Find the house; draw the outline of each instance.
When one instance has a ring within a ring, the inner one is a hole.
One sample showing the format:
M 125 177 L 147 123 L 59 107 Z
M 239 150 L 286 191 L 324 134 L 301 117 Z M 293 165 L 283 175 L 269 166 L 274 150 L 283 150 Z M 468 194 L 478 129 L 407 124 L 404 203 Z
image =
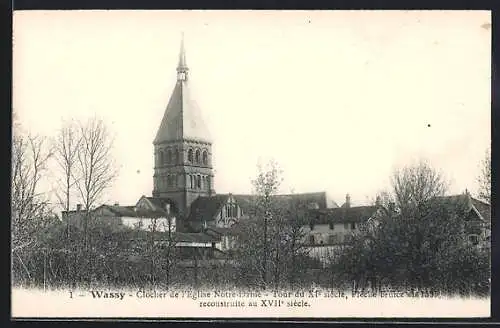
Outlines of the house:
M 449 207 L 454 208 L 464 207 L 466 213 L 465 220 L 466 222 L 465 231 L 468 242 L 479 247 L 486 248 L 491 247 L 491 205 L 471 196 L 469 192 L 466 189 L 465 193 L 461 194 L 438 197 L 438 201 L 442 204 Z
M 344 247 L 348 246 L 353 235 L 359 230 L 360 226 L 366 223 L 377 215 L 379 209 L 379 205 L 367 206 L 359 206 L 351 207 L 349 194 L 346 194 L 346 201 L 341 207 L 326 209 L 311 210 L 309 222 L 302 227 L 305 234 L 304 241 L 311 257 L 318 259 L 325 265 Z

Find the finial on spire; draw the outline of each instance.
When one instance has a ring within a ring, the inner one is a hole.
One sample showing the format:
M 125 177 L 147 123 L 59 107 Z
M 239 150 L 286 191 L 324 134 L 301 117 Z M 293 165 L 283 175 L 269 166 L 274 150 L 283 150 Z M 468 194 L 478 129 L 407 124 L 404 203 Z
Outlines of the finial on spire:
M 179 55 L 179 59 L 178 68 L 187 68 L 186 61 L 185 51 L 184 42 L 184 32 L 182 32 L 181 37 L 180 51 Z
M 181 40 L 179 56 L 179 60 L 177 70 L 178 74 L 177 75 L 179 81 L 183 81 L 187 80 L 187 73 L 189 69 L 188 68 L 186 62 L 185 50 L 184 45 L 184 32 L 182 32 L 181 35 Z

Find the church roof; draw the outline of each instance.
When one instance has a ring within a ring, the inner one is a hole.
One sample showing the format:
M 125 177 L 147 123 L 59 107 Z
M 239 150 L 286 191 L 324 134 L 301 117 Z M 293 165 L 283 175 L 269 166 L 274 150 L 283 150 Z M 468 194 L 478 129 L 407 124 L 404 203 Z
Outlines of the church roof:
M 189 218 L 188 216 L 188 221 L 192 222 L 205 220 L 208 221 L 212 219 L 221 209 L 222 205 L 226 202 L 229 196 L 228 194 L 218 194 L 220 195 L 208 196 L 200 196 L 191 204 Z
M 177 70 L 178 74 L 177 81 L 170 98 L 158 131 L 154 140 L 154 144 L 165 142 L 187 139 L 209 142 L 211 141 L 210 133 L 203 120 L 201 111 L 189 86 L 188 72 L 189 70 L 186 64 L 183 42 L 182 41 Z

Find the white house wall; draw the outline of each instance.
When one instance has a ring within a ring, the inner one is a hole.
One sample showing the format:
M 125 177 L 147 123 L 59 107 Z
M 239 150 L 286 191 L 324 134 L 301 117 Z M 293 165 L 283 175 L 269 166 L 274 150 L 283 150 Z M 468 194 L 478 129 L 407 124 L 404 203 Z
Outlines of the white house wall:
M 335 223 L 332 230 L 329 224 L 315 224 L 313 230 L 311 230 L 309 225 L 303 226 L 303 230 L 305 234 L 306 242 L 308 242 L 310 237 L 308 236 L 314 235 L 316 245 L 317 244 L 330 244 L 330 236 L 336 236 L 336 242 L 340 243 L 345 242 L 346 236 L 350 236 L 353 232 L 357 230 L 359 223 L 355 223 L 355 230 L 351 229 L 351 223 L 348 223 L 348 227 L 346 230 L 344 223 Z
M 329 246 L 318 246 L 308 247 L 305 249 L 309 252 L 309 256 L 313 258 L 317 259 L 324 265 L 330 263 L 333 258 L 338 254 L 341 249 L 342 246 L 336 245 L 331 245 Z
M 152 219 L 150 218 L 123 217 L 122 218 L 122 224 L 130 228 L 135 229 L 139 228 L 141 230 L 148 231 L 152 231 L 156 220 L 156 231 L 165 232 L 169 231 L 168 220 L 165 218 Z M 176 228 L 175 222 L 175 218 L 172 218 L 173 220 L 170 230 L 171 232 L 175 232 Z
M 180 247 L 199 247 L 210 248 L 212 247 L 212 243 L 208 243 L 192 242 L 178 242 L 174 245 Z M 215 244 L 215 246 L 217 249 L 221 249 L 221 243 L 219 242 Z

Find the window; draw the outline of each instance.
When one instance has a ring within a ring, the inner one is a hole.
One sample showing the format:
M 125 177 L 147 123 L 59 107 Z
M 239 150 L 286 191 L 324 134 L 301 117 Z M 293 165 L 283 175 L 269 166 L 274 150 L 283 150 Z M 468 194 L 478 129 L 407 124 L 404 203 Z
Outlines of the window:
M 197 188 L 200 189 L 201 189 L 201 177 L 199 174 L 197 177 Z
M 311 221 L 309 225 L 310 229 L 310 230 L 314 230 L 314 223 L 312 222 Z
M 173 163 L 176 164 L 179 162 L 179 152 L 178 148 L 175 148 L 174 152 L 173 153 Z
M 210 180 L 210 176 L 208 176 L 206 177 L 207 183 L 207 189 L 210 190 L 211 189 Z
M 172 157 L 172 153 L 170 149 L 167 149 L 166 154 L 166 158 L 165 160 L 167 164 L 171 163 Z
M 349 229 L 349 224 L 348 223 L 344 223 L 344 229 L 347 230 Z
M 477 235 L 469 235 L 468 238 L 470 243 L 474 245 L 477 245 L 479 243 L 479 239 Z
M 200 162 L 200 150 L 198 149 L 196 149 L 195 156 L 195 160 L 196 164 L 199 164 Z
M 164 154 L 162 150 L 160 150 L 159 153 L 159 163 L 160 165 L 164 163 Z
M 188 162 L 192 163 L 193 161 L 193 151 L 194 150 L 190 149 L 188 151 Z
M 338 243 L 338 240 L 337 235 L 329 235 L 328 240 L 330 244 L 334 244 Z
M 205 165 L 209 164 L 208 163 L 208 154 L 206 150 L 204 150 L 203 153 L 202 158 L 204 166 Z
M 190 188 L 192 189 L 194 186 L 193 176 L 191 175 L 189 176 L 190 182 Z
M 309 243 L 312 245 L 316 244 L 315 243 L 315 237 L 314 235 L 310 235 L 309 238 Z
M 329 224 L 329 228 L 330 230 L 334 230 L 334 223 L 330 221 Z
M 237 217 L 237 209 L 236 204 L 231 203 L 226 205 L 226 217 L 235 218 Z
M 356 229 L 356 225 L 353 221 L 353 223 L 351 223 L 351 228 L 352 230 Z

